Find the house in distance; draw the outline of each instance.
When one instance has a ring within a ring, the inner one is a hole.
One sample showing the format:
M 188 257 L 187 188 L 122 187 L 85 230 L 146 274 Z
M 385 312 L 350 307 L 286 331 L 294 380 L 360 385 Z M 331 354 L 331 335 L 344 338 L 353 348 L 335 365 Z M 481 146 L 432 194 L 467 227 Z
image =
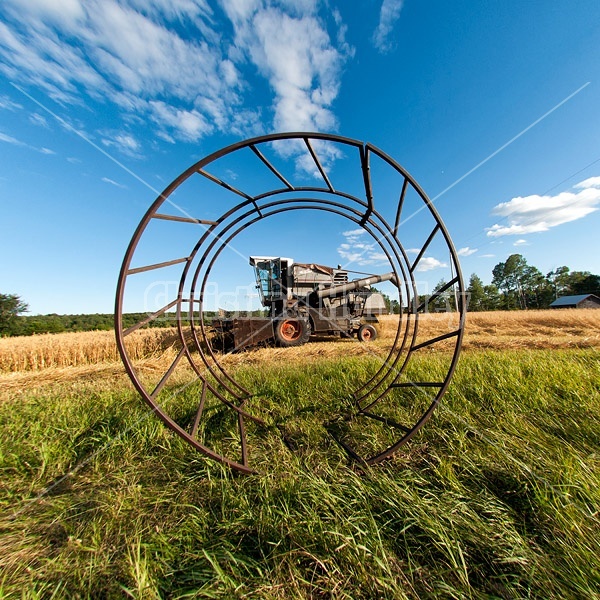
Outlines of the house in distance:
M 600 308 L 600 298 L 593 294 L 583 294 L 579 295 L 573 295 L 560 297 L 550 304 L 550 308 L 556 309 L 557 308 Z

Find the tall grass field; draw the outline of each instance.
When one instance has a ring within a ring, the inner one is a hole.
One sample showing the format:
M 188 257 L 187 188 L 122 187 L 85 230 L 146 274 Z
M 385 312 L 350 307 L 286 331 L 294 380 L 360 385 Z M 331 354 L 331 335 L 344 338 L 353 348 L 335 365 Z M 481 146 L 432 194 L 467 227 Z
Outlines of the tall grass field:
M 337 444 L 323 434 L 323 418 L 348 388 L 376 363 L 392 338 L 385 321 L 371 351 L 359 343 L 322 340 L 297 349 L 263 348 L 226 357 L 227 365 L 241 382 L 258 390 L 268 409 L 283 415 L 295 433 L 291 446 L 268 434 L 255 449 L 260 474 L 240 475 L 196 453 L 152 416 L 125 375 L 109 332 L 49 335 L 0 340 L 0 598 L 263 598 L 267 599 L 454 598 L 600 598 L 600 310 L 469 314 L 460 362 L 447 394 L 427 425 L 389 461 L 367 469 L 351 462 Z M 131 343 L 143 368 L 160 370 L 172 357 L 173 331 L 139 330 Z M 448 358 L 443 348 L 415 356 L 413 368 L 426 374 Z M 442 317 L 431 315 L 431 327 Z

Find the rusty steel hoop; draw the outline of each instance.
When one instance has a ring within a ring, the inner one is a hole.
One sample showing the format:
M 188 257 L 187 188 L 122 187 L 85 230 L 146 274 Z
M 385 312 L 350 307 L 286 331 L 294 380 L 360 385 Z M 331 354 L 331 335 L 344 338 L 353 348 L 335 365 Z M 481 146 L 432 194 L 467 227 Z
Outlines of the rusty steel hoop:
M 115 325 L 117 346 L 129 377 L 145 402 L 168 427 L 199 452 L 244 473 L 253 473 L 249 428 L 264 428 L 266 421 L 260 410 L 260 397 L 240 382 L 223 361 L 224 355 L 211 340 L 203 315 L 208 290 L 217 261 L 240 233 L 272 217 L 296 212 L 333 215 L 351 222 L 352 226 L 367 233 L 380 251 L 377 255 L 389 264 L 397 282 L 399 306 L 403 307 L 390 344 L 366 379 L 348 393 L 354 411 L 332 416 L 323 425 L 351 458 L 370 466 L 391 456 L 424 426 L 446 391 L 456 367 L 462 340 L 466 313 L 465 290 L 457 253 L 445 226 L 428 196 L 402 166 L 372 144 L 336 135 L 300 132 L 265 135 L 232 144 L 196 162 L 164 189 L 145 214 L 134 233 L 123 260 L 116 292 Z M 176 329 L 172 344 L 154 365 L 140 359 L 132 341 L 139 330 L 161 319 L 172 319 Z M 141 300 L 154 285 L 162 285 L 170 276 L 177 290 L 160 306 L 132 325 L 124 323 L 131 298 Z M 440 347 L 446 360 L 430 374 L 411 366 L 411 358 Z M 440 265 L 449 270 L 449 279 L 424 295 L 418 273 Z M 235 423 L 220 439 L 214 432 L 214 415 L 207 407 L 219 406 Z M 361 433 L 370 427 L 383 427 L 385 443 L 378 448 Z M 283 335 L 294 341 L 302 334 L 302 322 L 292 321 L 284 325 Z M 239 165 L 253 189 L 239 184 L 232 165 Z M 377 337 L 377 332 L 369 326 L 360 334 L 366 340 Z M 444 301 L 449 309 L 443 316 L 430 314 Z M 181 368 L 193 376 L 184 383 L 177 374 Z M 172 245 L 182 244 L 182 253 L 172 256 Z M 443 324 L 435 331 L 430 330 L 430 323 Z M 185 397 L 187 409 L 176 401 Z M 434 250 L 443 260 L 427 255 Z

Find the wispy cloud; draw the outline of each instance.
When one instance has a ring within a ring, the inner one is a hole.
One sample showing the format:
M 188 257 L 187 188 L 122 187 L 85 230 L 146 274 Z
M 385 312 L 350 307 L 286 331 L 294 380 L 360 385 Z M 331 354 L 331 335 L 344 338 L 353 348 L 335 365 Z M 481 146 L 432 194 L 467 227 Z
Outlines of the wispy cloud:
M 104 137 L 102 139 L 102 144 L 107 147 L 111 148 L 115 148 L 123 154 L 133 158 L 141 158 L 141 145 L 135 137 L 129 133 L 125 132 L 104 132 Z
M 29 116 L 29 120 L 32 124 L 45 128 L 49 129 L 49 125 L 48 122 L 45 117 L 38 113 L 31 113 Z
M 107 177 L 102 177 L 101 180 L 102 181 L 109 184 L 122 189 L 127 189 L 127 186 L 123 184 L 117 182 Z
M 57 101 L 64 103 L 83 103 L 82 94 L 115 102 L 126 115 L 152 119 L 157 124 L 157 135 L 167 140 L 196 141 L 217 130 L 237 134 L 263 132 L 262 119 L 270 113 L 275 130 L 332 130 L 338 126 L 331 106 L 338 94 L 344 62 L 353 52 L 345 39 L 346 28 L 338 11 L 320 13 L 318 0 L 252 0 L 247 2 L 220 0 L 221 7 L 233 24 L 230 35 L 221 25 L 217 30 L 214 10 L 206 0 L 72 0 L 60 3 L 5 0 L 6 17 L 0 24 L 0 71 L 12 81 L 36 85 Z M 253 82 L 243 79 L 241 68 L 254 64 L 257 73 L 266 79 L 272 92 L 272 106 L 257 106 Z
M 487 230 L 487 236 L 492 237 L 498 237 L 508 235 L 520 235 L 547 231 L 553 227 L 583 218 L 597 210 L 600 203 L 600 177 L 592 177 L 575 185 L 574 188 L 581 191 L 573 192 L 563 192 L 555 196 L 548 196 L 532 195 L 525 197 L 516 197 L 507 202 L 499 204 L 492 210 L 493 214 L 507 218 L 508 225 L 495 224 Z
M 338 30 L 341 34 L 336 48 L 329 35 L 326 26 L 318 16 L 316 1 L 272 3 L 257 1 L 251 3 L 225 2 L 224 9 L 234 25 L 236 47 L 246 59 L 253 63 L 268 81 L 274 93 L 273 108 L 275 129 L 284 131 L 301 130 L 314 130 L 325 131 L 337 128 L 336 119 L 331 107 L 339 91 L 342 67 L 350 50 L 343 37 L 344 31 L 338 22 Z
M 0 141 L 3 142 L 8 143 L 19 146 L 26 146 L 28 145 L 12 136 L 0 132 Z
M 0 95 L 0 109 L 15 111 L 22 109 L 23 107 L 22 105 L 11 100 L 8 96 L 4 95 Z
M 179 136 L 188 141 L 194 141 L 213 131 L 214 128 L 208 120 L 196 109 L 189 110 L 176 108 L 161 101 L 152 101 L 149 103 L 152 110 L 152 118 L 156 122 L 167 126 L 178 132 Z
M 379 23 L 373 35 L 373 45 L 382 53 L 386 53 L 392 50 L 395 45 L 391 39 L 394 26 L 399 18 L 405 0 L 383 0 L 380 11 Z
M 346 264 L 353 263 L 362 266 L 377 266 L 389 264 L 386 256 L 376 242 L 372 242 L 365 229 L 355 229 L 342 232 L 345 241 L 338 246 L 337 251 L 340 257 L 344 260 Z
M 5 133 L 0 132 L 0 142 L 8 143 L 17 146 L 25 148 L 39 152 L 43 154 L 50 155 L 56 154 L 55 152 L 49 148 L 43 147 L 40 148 L 33 146 Z
M 514 242 L 513 245 L 514 246 L 516 247 L 529 245 L 529 243 L 524 239 L 519 239 Z
M 477 252 L 478 249 L 474 248 L 467 247 L 463 247 L 458 250 L 457 253 L 460 256 L 469 256 Z

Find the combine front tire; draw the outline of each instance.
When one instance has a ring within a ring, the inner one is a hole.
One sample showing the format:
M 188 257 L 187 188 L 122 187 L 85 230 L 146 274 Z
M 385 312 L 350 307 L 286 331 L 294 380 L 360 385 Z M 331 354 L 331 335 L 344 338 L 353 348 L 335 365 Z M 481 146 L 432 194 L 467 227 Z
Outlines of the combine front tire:
M 357 335 L 359 341 L 364 342 L 374 341 L 377 337 L 377 330 L 372 325 L 368 324 L 362 324 L 358 330 Z
M 285 318 L 275 321 L 274 328 L 275 339 L 278 346 L 283 347 L 293 347 L 302 345 L 308 341 L 311 329 L 308 320 L 296 318 Z

